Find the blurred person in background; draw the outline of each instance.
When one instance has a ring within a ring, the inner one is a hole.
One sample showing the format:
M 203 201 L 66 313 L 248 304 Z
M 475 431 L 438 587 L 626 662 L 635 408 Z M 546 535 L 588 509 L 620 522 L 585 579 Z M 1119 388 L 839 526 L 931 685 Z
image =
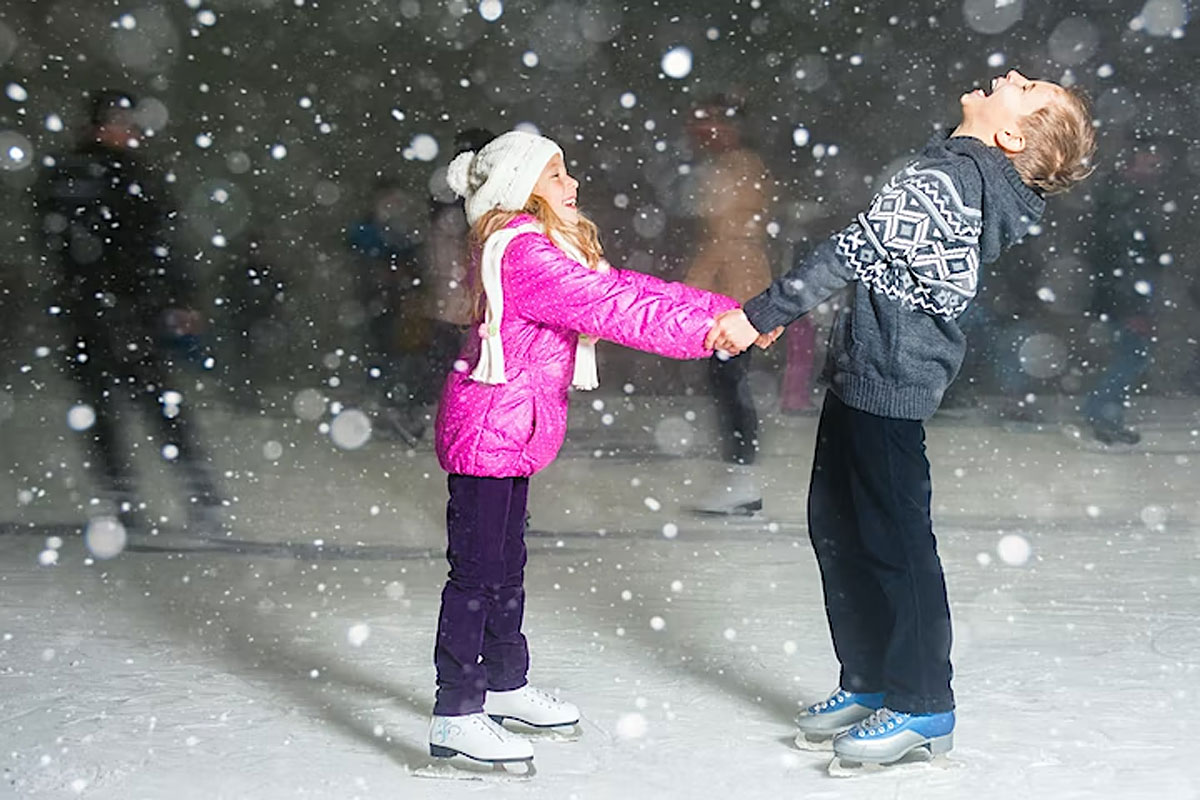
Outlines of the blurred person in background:
M 816 352 L 816 325 L 812 317 L 803 317 L 785 332 L 786 360 L 780 387 L 780 413 L 791 416 L 804 416 L 815 415 L 818 409 L 813 401 L 813 370 Z
M 1200 392 L 1200 347 L 1195 338 L 1189 340 L 1192 347 L 1192 353 L 1189 367 L 1184 378 L 1184 391 L 1193 394 Z M 1195 274 L 1189 274 L 1187 291 L 1193 310 L 1193 320 L 1200 314 L 1200 281 Z
M 968 338 L 967 352 L 960 375 L 947 391 L 937 413 L 943 416 L 958 416 L 976 407 L 998 420 L 1020 423 L 1040 423 L 1043 418 L 1042 408 L 1026 400 L 1034 388 L 1032 380 L 1023 367 L 1020 352 L 1022 344 L 1037 331 L 1032 324 L 1022 318 L 1018 312 L 1025 294 L 1033 291 L 1029 286 L 1027 272 L 1015 271 L 990 273 L 982 279 L 976 299 L 959 318 L 959 325 Z M 983 397 L 984 393 L 993 391 L 1000 393 L 994 401 Z
M 65 366 L 77 389 L 71 427 L 87 432 L 89 465 L 96 470 L 101 494 L 88 509 L 91 516 L 117 515 L 127 528 L 145 528 L 145 498 L 134 480 L 133 460 L 137 445 L 130 449 L 122 439 L 125 418 L 119 399 L 141 409 L 161 438 L 160 453 L 181 475 L 185 488 L 186 526 L 197 534 L 219 530 L 221 499 L 188 409 L 195 404 L 172 373 L 179 342 L 195 341 L 207 322 L 194 307 L 195 283 L 174 248 L 173 235 L 177 217 L 163 177 L 136 154 L 144 135 L 135 118 L 135 99 L 127 92 L 104 90 L 91 92 L 89 127 L 75 151 L 49 160 L 36 189 L 37 225 L 48 263 L 59 269 L 54 297 L 70 333 Z
M 768 176 L 760 157 L 744 143 L 739 129 L 744 110 L 737 98 L 718 96 L 694 109 L 686 131 L 703 160 L 698 167 L 697 211 L 700 221 L 695 255 L 685 278 L 686 284 L 737 299 L 741 304 L 765 289 L 772 279 L 766 250 L 767 196 Z M 759 447 L 759 419 L 749 383 L 751 355 L 750 350 L 729 358 L 720 353 L 708 362 L 709 379 L 717 409 L 718 434 L 724 468 L 710 495 L 694 507 L 698 513 L 721 515 L 750 515 L 762 509 L 762 491 L 753 469 Z
M 382 180 L 372 192 L 369 216 L 350 226 L 348 233 L 348 243 L 356 258 L 357 307 L 360 311 L 366 364 L 381 369 L 381 381 L 379 395 L 368 400 L 375 417 L 377 431 L 400 439 L 411 446 L 419 441 L 425 430 L 424 411 L 421 401 L 423 375 L 419 366 L 429 339 L 427 319 L 420 310 L 419 241 L 413 229 L 406 195 L 401 185 Z
M 289 342 L 285 319 L 288 295 L 280 270 L 265 256 L 263 231 L 251 227 L 242 237 L 239 247 L 232 251 L 228 269 L 218 278 L 220 295 L 225 298 L 222 328 L 227 332 L 224 343 L 223 373 L 232 402 L 243 410 L 260 412 L 268 405 L 263 396 L 263 382 L 273 377 L 265 367 L 264 359 L 276 360 L 288 348 Z
M 425 311 L 429 320 L 430 332 L 425 373 L 423 401 L 433 403 L 463 345 L 466 331 L 471 327 L 474 315 L 474 301 L 469 276 L 471 256 L 468 241 L 469 228 L 461 198 L 452 195 L 448 202 L 435 195 L 431 198 L 429 227 L 425 242 Z M 491 131 L 479 128 L 470 128 L 459 132 L 454 139 L 454 156 L 467 152 L 479 152 L 496 136 Z
M 1083 405 L 1083 413 L 1096 439 L 1105 445 L 1139 443 L 1141 435 L 1126 423 L 1125 411 L 1130 397 L 1138 390 L 1151 362 L 1150 348 L 1155 336 L 1154 311 L 1163 270 L 1160 255 L 1155 189 L 1162 179 L 1163 155 L 1156 146 L 1138 142 L 1116 163 L 1114 174 L 1096 188 L 1095 230 L 1090 253 L 1094 291 L 1092 307 L 1099 319 L 1113 328 L 1107 361 Z
M 789 205 L 775 211 L 775 218 L 786 217 L 783 238 L 788 240 L 779 259 L 780 263 L 791 263 L 797 249 L 811 247 L 811 237 L 838 218 L 834 210 L 848 201 L 852 193 L 845 190 L 845 186 L 859 183 L 866 173 L 850 158 L 843 154 L 838 168 L 831 170 L 815 170 L 813 175 L 806 175 L 802 184 L 794 182 L 788 191 L 794 195 Z M 801 318 L 787 328 L 783 336 L 785 357 L 779 388 L 779 413 L 785 416 L 815 416 L 819 410 L 814 400 L 814 392 L 820 383 L 818 358 L 822 353 L 832 316 L 840 306 L 840 298 L 835 297 L 819 311 Z
M 18 330 L 21 317 L 17 303 L 19 285 L 20 269 L 16 263 L 7 262 L 0 264 L 0 360 L 0 376 L 4 376 L 8 367 L 9 355 L 18 337 Z

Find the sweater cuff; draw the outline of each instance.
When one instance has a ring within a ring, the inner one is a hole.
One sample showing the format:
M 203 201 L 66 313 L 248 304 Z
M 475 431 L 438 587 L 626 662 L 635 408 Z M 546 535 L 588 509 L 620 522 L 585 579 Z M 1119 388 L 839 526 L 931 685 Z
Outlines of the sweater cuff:
M 789 313 L 778 308 L 772 301 L 768 292 L 763 292 L 745 303 L 743 309 L 749 321 L 759 333 L 767 333 L 780 326 L 786 326 L 796 319 Z

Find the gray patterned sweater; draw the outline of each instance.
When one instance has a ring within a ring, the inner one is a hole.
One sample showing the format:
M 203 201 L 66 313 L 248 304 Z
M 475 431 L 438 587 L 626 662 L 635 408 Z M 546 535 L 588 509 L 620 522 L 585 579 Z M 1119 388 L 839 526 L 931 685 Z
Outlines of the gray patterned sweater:
M 1018 241 L 1044 212 L 1045 200 L 1022 182 L 1006 155 L 974 138 L 935 135 L 918 156 L 885 185 L 853 223 L 811 251 L 766 290 L 745 304 L 746 315 L 757 330 L 764 333 L 799 318 L 851 282 L 854 291 L 835 318 L 824 373 L 832 391 L 849 406 L 884 417 L 923 420 L 932 415 L 961 366 L 966 342 L 957 320 L 977 293 L 981 264 L 996 261 L 1002 250 Z

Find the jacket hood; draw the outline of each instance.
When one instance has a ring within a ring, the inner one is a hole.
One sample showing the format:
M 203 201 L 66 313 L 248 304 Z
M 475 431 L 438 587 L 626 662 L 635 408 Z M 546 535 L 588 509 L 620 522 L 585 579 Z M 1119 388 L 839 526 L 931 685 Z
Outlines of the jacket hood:
M 926 149 L 927 154 L 935 156 L 930 150 L 934 148 L 971 159 L 977 169 L 982 183 L 981 205 L 983 228 L 980 235 L 980 257 L 985 264 L 996 260 L 1003 250 L 1020 241 L 1028 232 L 1029 227 L 1040 220 L 1045 210 L 1046 201 L 1038 192 L 1024 183 L 1007 156 L 998 147 L 991 147 L 975 137 L 963 136 L 951 137 L 946 131 L 934 137 Z

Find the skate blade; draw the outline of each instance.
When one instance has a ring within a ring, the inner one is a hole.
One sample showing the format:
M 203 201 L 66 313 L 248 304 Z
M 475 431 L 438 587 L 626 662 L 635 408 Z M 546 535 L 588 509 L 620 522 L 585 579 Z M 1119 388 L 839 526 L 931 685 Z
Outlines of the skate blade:
M 893 775 L 911 772 L 921 772 L 933 769 L 953 769 L 963 766 L 962 762 L 944 755 L 931 756 L 926 747 L 918 747 L 903 755 L 900 759 L 888 763 L 862 762 L 846 757 L 834 755 L 828 766 L 828 776 L 840 778 L 886 774 Z
M 550 726 L 536 726 L 518 719 L 496 716 L 492 716 L 493 720 L 510 731 L 532 741 L 553 743 L 578 741 L 582 736 L 583 730 L 579 721 L 568 725 Z
M 413 769 L 410 773 L 415 777 L 433 779 L 502 783 L 529 780 L 537 774 L 532 760 L 508 762 L 480 762 L 461 755 L 457 755 L 451 758 L 441 760 Z
M 833 735 L 824 736 L 819 734 L 812 734 L 800 732 L 795 737 L 793 741 L 796 748 L 803 751 L 832 753 L 833 749 Z
M 762 501 L 758 501 L 726 507 L 699 507 L 693 506 L 686 509 L 691 513 L 700 517 L 712 519 L 730 519 L 746 521 L 765 519 L 762 510 Z

